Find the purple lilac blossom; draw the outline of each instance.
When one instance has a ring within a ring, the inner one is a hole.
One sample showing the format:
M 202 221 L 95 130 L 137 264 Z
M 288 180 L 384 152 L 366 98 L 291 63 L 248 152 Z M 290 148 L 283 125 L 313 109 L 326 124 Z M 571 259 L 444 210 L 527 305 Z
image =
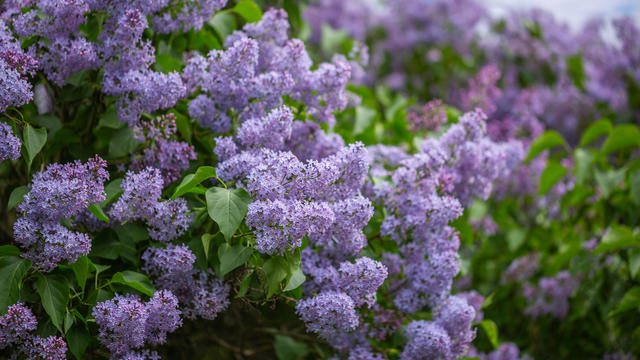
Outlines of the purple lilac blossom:
M 201 29 L 204 23 L 217 11 L 223 8 L 226 4 L 228 0 L 171 0 L 167 8 L 162 12 L 154 14 L 151 19 L 152 28 L 159 33 L 165 34 L 179 32 L 187 32 L 191 29 L 197 30 Z
M 6 314 L 0 316 L 0 349 L 3 349 L 13 344 L 17 344 L 25 341 L 28 337 L 30 332 L 34 331 L 37 326 L 37 321 L 31 310 L 22 303 L 17 303 L 9 307 Z
M 557 318 L 564 318 L 567 314 L 569 310 L 569 298 L 578 284 L 578 279 L 572 275 L 567 271 L 562 271 L 553 277 L 544 277 L 540 279 L 537 286 L 532 285 L 528 283 L 524 285 L 522 290 L 523 296 L 528 300 L 528 305 L 525 310 L 525 314 L 533 317 L 537 317 L 549 314 L 550 315 Z
M 296 306 L 296 312 L 305 323 L 308 331 L 316 333 L 321 337 L 325 339 L 329 339 L 343 332 L 353 330 L 356 328 L 359 322 L 359 317 L 355 309 L 355 305 L 352 299 L 347 295 L 341 292 L 323 292 L 314 297 L 301 299 Z
M 409 323 L 405 330 L 405 335 L 409 340 L 400 356 L 400 360 L 440 359 L 446 360 L 455 358 L 451 353 L 452 342 L 446 331 L 439 325 L 433 322 L 420 320 Z
M 51 271 L 57 264 L 66 260 L 73 264 L 78 257 L 88 254 L 91 248 L 91 241 L 87 234 L 76 232 L 61 225 L 60 221 L 64 219 L 70 219 L 81 214 L 92 204 L 105 200 L 104 183 L 110 177 L 105 168 L 107 163 L 97 156 L 83 164 L 79 161 L 67 164 L 50 164 L 45 171 L 35 174 L 29 191 L 24 197 L 24 201 L 17 207 L 21 215 L 14 224 L 14 235 L 16 240 L 26 252 L 22 256 L 32 261 L 45 272 Z
M 13 130 L 9 125 L 4 123 L 0 123 L 0 161 L 9 160 L 14 160 L 20 157 L 21 142 L 19 138 L 13 134 Z

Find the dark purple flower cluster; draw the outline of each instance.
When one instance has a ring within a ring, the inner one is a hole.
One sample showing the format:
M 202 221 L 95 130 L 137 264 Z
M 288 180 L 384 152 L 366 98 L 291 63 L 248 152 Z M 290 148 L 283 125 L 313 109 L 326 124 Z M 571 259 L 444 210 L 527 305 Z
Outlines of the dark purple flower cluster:
M 4 350 L 8 351 L 12 348 L 14 350 L 13 357 L 17 358 L 22 355 L 29 359 L 63 360 L 66 359 L 67 346 L 65 341 L 61 338 L 54 336 L 44 338 L 31 334 L 37 328 L 37 320 L 28 307 L 21 303 L 9 306 L 6 314 L 0 316 L 0 350 Z
M 151 167 L 147 168 L 137 173 L 129 170 L 121 184 L 123 192 L 121 196 L 113 205 L 109 213 L 115 220 L 120 222 L 141 220 L 147 224 L 151 238 L 158 241 L 168 242 L 181 236 L 189 227 L 192 221 L 186 202 L 182 197 L 172 200 L 161 201 L 163 182 L 160 170 Z
M 205 319 L 212 320 L 229 305 L 228 296 L 230 288 L 214 277 L 213 272 L 194 269 L 195 255 L 184 245 L 177 246 L 169 244 L 166 248 L 152 247 L 146 250 L 142 257 L 145 264 L 143 268 L 153 279 L 153 284 L 160 288 L 169 290 L 176 296 L 179 301 L 182 312 L 186 318 L 193 319 L 200 317 Z
M 104 182 L 109 179 L 105 161 L 97 156 L 83 164 L 78 161 L 67 164 L 50 164 L 45 171 L 35 174 L 29 191 L 24 197 L 24 201 L 18 207 L 20 217 L 14 224 L 14 235 L 16 240 L 26 252 L 22 255 L 44 271 L 51 271 L 59 263 L 66 260 L 72 263 L 80 256 L 88 254 L 91 248 L 91 240 L 87 234 L 74 231 L 62 225 L 61 220 L 67 219 L 72 220 L 85 211 L 92 204 L 105 200 Z
M 332 123 L 334 119 L 333 112 L 344 108 L 347 103 L 345 87 L 352 71 L 348 62 L 336 58 L 332 63 L 321 63 L 316 70 L 311 70 L 312 63 L 301 40 L 288 38 L 289 25 L 285 11 L 272 9 L 265 13 L 261 21 L 245 25 L 242 31 L 236 31 L 226 39 L 224 51 L 213 50 L 205 57 L 195 53 L 189 60 L 183 74 L 184 81 L 189 92 L 194 93 L 199 90 L 204 91 L 189 103 L 189 114 L 203 126 L 215 132 L 228 132 L 231 123 L 229 113 L 232 110 L 239 114 L 241 120 L 261 117 L 271 110 L 281 105 L 284 94 L 306 106 L 306 112 L 318 121 Z
M 166 340 L 166 334 L 174 331 L 182 325 L 182 321 L 178 307 L 178 300 L 170 291 L 162 290 L 156 292 L 152 298 L 146 303 L 136 296 L 130 295 L 116 295 L 113 299 L 96 304 L 92 313 L 99 328 L 99 338 L 103 345 L 109 349 L 113 359 L 144 358 L 153 358 L 158 356 L 141 350 L 145 345 L 154 345 L 163 344 Z
M 152 120 L 142 120 L 133 128 L 137 139 L 145 143 L 145 147 L 141 154 L 135 155 L 131 165 L 132 169 L 136 171 L 140 171 L 148 167 L 154 167 L 160 170 L 163 178 L 164 184 L 170 184 L 178 179 L 183 171 L 189 167 L 189 160 L 196 160 L 196 155 L 193 147 L 186 142 L 173 140 L 171 138 L 176 132 L 175 115 L 170 114 L 157 117 Z

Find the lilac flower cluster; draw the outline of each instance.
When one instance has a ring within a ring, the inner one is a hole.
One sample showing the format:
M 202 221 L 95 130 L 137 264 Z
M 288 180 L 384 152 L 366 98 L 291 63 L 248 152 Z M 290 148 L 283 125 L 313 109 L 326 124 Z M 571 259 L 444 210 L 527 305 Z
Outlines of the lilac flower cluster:
M 179 198 L 172 200 L 161 201 L 163 182 L 160 170 L 151 167 L 147 168 L 137 173 L 131 171 L 127 172 L 121 184 L 123 195 L 113 204 L 109 213 L 116 221 L 120 222 L 141 220 L 147 224 L 150 237 L 156 241 L 168 242 L 181 236 L 190 227 L 192 220 L 184 198 Z
M 568 312 L 569 308 L 569 304 L 568 300 L 578 283 L 578 279 L 567 271 L 562 271 L 553 277 L 544 277 L 540 279 L 538 285 L 525 284 L 522 290 L 523 295 L 528 301 L 528 305 L 524 313 L 530 316 L 536 317 L 549 314 L 557 318 L 564 318 Z
M 22 256 L 31 260 L 43 271 L 51 271 L 59 263 L 66 260 L 73 264 L 78 257 L 89 254 L 91 246 L 91 240 L 87 234 L 74 231 L 62 225 L 60 221 L 64 219 L 72 219 L 85 211 L 92 204 L 105 200 L 104 183 L 109 177 L 106 168 L 106 162 L 97 156 L 83 164 L 78 161 L 67 164 L 50 164 L 45 171 L 35 174 L 29 191 L 24 197 L 24 201 L 18 207 L 20 217 L 14 224 L 14 233 L 15 239 L 26 252 Z
M 215 152 L 224 160 L 217 166 L 217 173 L 225 181 L 237 181 L 256 199 L 249 206 L 246 223 L 256 230 L 258 250 L 267 254 L 282 253 L 287 250 L 299 247 L 304 236 L 308 235 L 312 243 L 323 247 L 335 256 L 344 258 L 356 255 L 365 244 L 362 229 L 373 213 L 369 202 L 359 195 L 359 189 L 364 182 L 366 171 L 364 148 L 359 144 L 339 148 L 335 153 L 320 159 L 309 159 L 304 163 L 291 150 L 324 155 L 325 151 L 312 150 L 325 147 L 324 143 L 330 141 L 330 149 L 339 147 L 332 137 L 318 136 L 308 140 L 301 140 L 297 143 L 289 141 L 294 128 L 293 115 L 287 107 L 281 107 L 273 110 L 263 118 L 246 120 L 239 129 L 234 143 L 228 138 L 218 138 Z
M 9 306 L 6 314 L 0 316 L 0 350 L 7 350 L 13 348 L 13 357 L 17 358 L 22 355 L 29 359 L 66 360 L 67 345 L 63 339 L 55 336 L 44 338 L 31 334 L 37 328 L 37 320 L 28 307 L 21 303 Z
M 20 44 L 12 35 L 5 21 L 0 18 L 0 111 L 4 111 L 10 106 L 21 106 L 31 101 L 33 97 L 32 87 L 26 76 L 34 74 L 38 64 L 30 53 L 26 53 L 21 49 Z
M 409 125 L 409 129 L 412 131 L 426 130 L 436 132 L 440 130 L 441 126 L 447 122 L 447 116 L 446 111 L 441 100 L 437 99 L 429 102 L 421 106 L 412 108 L 407 117 L 407 121 Z
M 153 282 L 157 287 L 171 291 L 179 301 L 182 312 L 186 318 L 193 319 L 200 317 L 210 320 L 214 320 L 218 313 L 226 309 L 229 303 L 228 296 L 230 288 L 215 278 L 213 273 L 209 271 L 198 270 L 193 267 L 195 256 L 185 245 L 169 245 L 165 248 L 151 247 L 144 252 L 142 258 L 145 264 L 143 270 L 153 277 Z
M 113 299 L 98 303 L 94 308 L 92 313 L 99 328 L 99 338 L 102 343 L 112 354 L 112 359 L 124 359 L 140 357 L 144 358 L 157 356 L 139 350 L 146 345 L 154 345 L 163 344 L 166 340 L 166 334 L 174 331 L 182 325 L 182 321 L 178 307 L 178 300 L 170 291 L 162 290 L 156 292 L 152 298 L 146 303 L 136 296 L 130 295 L 116 295 Z
M 21 143 L 19 138 L 14 135 L 12 129 L 9 125 L 4 123 L 0 123 L 0 161 L 9 160 L 7 159 L 13 160 L 19 158 L 20 156 Z
M 176 132 L 175 115 L 169 114 L 157 117 L 152 120 L 142 120 L 133 128 L 137 139 L 145 143 L 145 147 L 141 154 L 135 155 L 131 165 L 132 169 L 136 171 L 140 171 L 148 167 L 154 167 L 160 170 L 163 178 L 164 184 L 169 184 L 177 180 L 182 172 L 186 170 L 189 166 L 189 160 L 196 160 L 196 155 L 193 147 L 185 142 L 171 140 L 171 138 Z
M 273 9 L 266 12 L 258 23 L 249 23 L 240 31 L 236 31 L 226 38 L 224 51 L 213 50 L 205 57 L 195 54 L 189 59 L 183 73 L 184 82 L 189 92 L 194 93 L 200 89 L 204 92 L 191 101 L 189 105 L 189 114 L 203 126 L 215 132 L 227 132 L 231 123 L 230 111 L 236 112 L 242 120 L 261 117 L 271 110 L 281 105 L 284 94 L 306 106 L 306 112 L 318 121 L 332 123 L 334 119 L 333 112 L 344 108 L 347 103 L 345 87 L 351 73 L 350 64 L 340 59 L 336 59 L 331 63 L 321 63 L 316 70 L 310 70 L 312 63 L 302 42 L 296 39 L 288 39 L 289 26 L 286 11 Z
M 452 296 L 437 309 L 434 321 L 427 321 L 421 320 L 412 322 L 405 328 L 405 334 L 409 340 L 400 356 L 402 360 L 435 359 L 455 359 L 467 353 L 469 346 L 475 335 L 475 331 L 471 331 L 471 324 L 476 315 L 474 308 L 461 296 Z
M 151 18 L 152 28 L 159 33 L 187 32 L 191 29 L 199 30 L 208 19 L 217 11 L 223 8 L 226 4 L 228 0 L 171 0 L 166 8 L 161 12 L 155 13 Z

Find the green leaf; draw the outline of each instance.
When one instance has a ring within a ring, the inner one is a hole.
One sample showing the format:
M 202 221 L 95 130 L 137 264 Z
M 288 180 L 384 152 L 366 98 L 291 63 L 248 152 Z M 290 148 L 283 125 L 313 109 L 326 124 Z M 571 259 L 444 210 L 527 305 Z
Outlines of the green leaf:
M 640 308 L 640 286 L 635 286 L 626 292 L 617 308 L 608 314 L 611 316 L 619 314 L 635 308 L 637 309 Z
M 250 0 L 242 0 L 236 4 L 232 11 L 241 16 L 245 21 L 250 22 L 257 22 L 261 20 L 262 16 L 262 11 L 258 5 L 254 1 Z
M 207 206 L 208 214 L 218 225 L 226 240 L 229 241 L 242 221 L 248 210 L 248 206 L 250 202 L 250 195 L 242 188 L 232 190 L 216 187 L 211 187 L 205 194 Z
M 598 184 L 599 185 L 604 197 L 608 198 L 616 187 L 623 181 L 627 169 L 626 167 L 616 170 L 611 170 L 604 172 L 599 170 L 595 170 L 595 179 Z
M 304 283 L 306 279 L 306 277 L 302 271 L 302 270 L 300 266 L 298 266 L 295 270 L 290 276 L 286 286 L 283 291 L 288 291 L 296 289 Z
M 41 151 L 45 144 L 47 139 L 47 132 L 45 128 L 41 128 L 35 129 L 29 125 L 26 125 L 23 131 L 23 142 L 25 159 L 28 169 L 30 168 L 33 160 L 40 151 Z
M 124 157 L 136 149 L 137 142 L 134 138 L 133 134 L 133 130 L 129 127 L 125 127 L 116 131 L 111 138 L 109 145 L 109 156 L 115 158 Z
M 211 247 L 212 240 L 214 239 L 214 236 L 210 234 L 204 234 L 201 236 L 201 240 L 205 258 L 208 262 L 209 256 L 209 251 Z
M 515 252 L 524 242 L 526 238 L 526 232 L 521 228 L 512 228 L 507 231 L 506 236 L 507 241 L 510 252 Z
M 278 360 L 294 360 L 303 358 L 309 351 L 308 346 L 304 343 L 298 342 L 289 336 L 279 335 L 275 335 L 274 347 Z
M 174 199 L 185 194 L 198 185 L 204 181 L 210 178 L 216 177 L 216 173 L 214 168 L 210 166 L 203 166 L 198 168 L 194 174 L 190 174 L 186 176 L 178 187 L 177 187 L 172 196 L 171 199 Z
M 321 30 L 321 47 L 322 51 L 326 54 L 330 54 L 335 53 L 340 51 L 342 44 L 349 40 L 349 35 L 347 31 L 343 30 L 337 30 L 333 28 L 329 25 L 323 22 Z
M 175 119 L 177 129 L 181 136 L 188 141 L 191 142 L 192 134 L 191 122 L 190 122 L 189 118 L 176 111 L 177 112 L 173 112 L 176 118 Z
M 137 272 L 126 270 L 127 271 L 119 272 L 113 275 L 111 282 L 116 283 L 122 284 L 132 288 L 144 294 L 149 296 L 153 296 L 155 289 L 146 275 Z
M 608 154 L 628 147 L 640 145 L 640 131 L 636 125 L 630 124 L 625 124 L 614 127 L 601 149 L 604 154 Z
M 610 229 L 602 239 L 600 243 L 593 252 L 597 254 L 605 252 L 616 251 L 623 248 L 640 244 L 640 239 L 636 236 L 635 236 L 630 228 L 625 226 L 612 225 Z
M 541 135 L 532 142 L 529 153 L 525 161 L 528 162 L 537 157 L 541 153 L 546 150 L 553 148 L 553 147 L 565 145 L 566 143 L 564 139 L 557 131 L 551 130 L 547 130 Z
M 88 207 L 89 211 L 98 219 L 103 222 L 107 223 L 109 222 L 109 218 L 107 216 L 104 212 L 102 208 L 99 204 L 93 204 Z
M 586 180 L 590 173 L 591 167 L 593 163 L 594 157 L 592 153 L 586 150 L 582 149 L 576 149 L 574 154 L 575 164 L 575 173 L 576 179 L 578 184 L 584 184 Z
M 208 24 L 213 27 L 213 28 L 220 37 L 223 43 L 226 38 L 229 35 L 235 30 L 237 29 L 236 21 L 233 15 L 228 12 L 224 11 L 218 11 L 208 22 Z
M 549 161 L 546 167 L 541 176 L 540 181 L 540 185 L 539 194 L 544 195 L 550 191 L 552 187 L 566 175 L 568 170 L 566 168 L 556 161 Z
M 630 250 L 629 255 L 629 266 L 630 276 L 633 280 L 637 276 L 640 270 L 640 248 L 635 248 Z
M 135 244 L 148 239 L 149 235 L 146 228 L 137 224 L 129 223 L 115 229 L 119 239 L 126 242 L 130 242 Z
M 36 289 L 41 299 L 43 307 L 51 319 L 53 325 L 62 332 L 62 325 L 64 316 L 66 312 L 66 307 L 69 296 L 69 285 L 66 279 L 60 275 L 42 275 L 38 277 L 36 284 Z
M 582 147 L 594 141 L 601 136 L 605 134 L 609 134 L 613 128 L 610 120 L 604 118 L 600 120 L 591 124 L 584 132 L 578 145 Z
M 8 307 L 14 304 L 18 301 L 20 292 L 20 284 L 23 277 L 31 265 L 31 261 L 15 256 L 5 256 L 0 258 L 0 314 L 3 314 L 7 311 Z
M 630 184 L 630 190 L 632 198 L 637 205 L 640 205 L 640 169 L 637 169 L 632 172 L 631 172 L 629 176 Z
M 479 325 L 482 327 L 486 334 L 494 349 L 498 349 L 498 329 L 496 325 L 492 320 L 487 319 L 480 322 Z
M 0 247 L 0 258 L 7 256 L 19 256 L 20 254 L 20 249 L 14 246 L 10 245 L 3 245 L 1 246 Z
M 75 263 L 71 265 L 71 267 L 75 275 L 77 283 L 84 292 L 86 281 L 90 272 L 90 268 L 91 262 L 87 256 L 81 256 Z
M 288 265 L 285 259 L 278 256 L 273 256 L 264 264 L 263 268 L 266 274 L 267 286 L 267 293 L 266 297 L 269 298 L 274 294 L 280 290 L 280 285 L 281 281 L 287 277 L 288 271 Z
M 7 208 L 8 211 L 24 201 L 24 195 L 25 195 L 30 191 L 29 187 L 25 186 L 19 186 L 12 191 L 9 197 Z
M 223 243 L 218 249 L 218 254 L 220 265 L 219 276 L 222 277 L 231 271 L 244 264 L 251 256 L 253 252 L 253 248 L 245 247 L 240 245 L 230 246 L 226 243 Z
M 180 71 L 182 64 L 180 60 L 168 54 L 157 53 L 156 58 L 156 63 L 162 72 L 166 74 L 172 72 L 176 71 Z
M 117 110 L 115 106 L 109 106 L 106 110 L 100 117 L 96 130 L 101 128 L 118 129 L 123 128 L 126 124 L 118 120 L 117 114 Z
M 247 292 L 252 279 L 253 271 L 254 270 L 250 270 L 248 274 L 244 277 L 240 284 L 238 292 L 235 297 L 236 298 L 240 298 L 244 296 Z
M 376 111 L 368 107 L 364 106 L 358 106 L 356 109 L 354 129 L 353 130 L 353 135 L 355 136 L 360 134 L 372 124 L 374 119 L 376 115 Z
M 67 311 L 65 315 L 64 322 L 64 333 L 66 334 L 71 327 L 73 325 L 75 321 L 74 317 L 71 313 Z
M 89 344 L 91 337 L 83 324 L 77 323 L 65 334 L 65 338 L 69 347 L 69 349 L 75 358 L 79 360 L 84 358 L 84 354 Z
M 118 178 L 111 181 L 105 186 L 105 190 L 106 196 L 104 201 L 100 203 L 100 207 L 104 207 L 117 199 L 123 192 L 120 186 L 123 178 Z

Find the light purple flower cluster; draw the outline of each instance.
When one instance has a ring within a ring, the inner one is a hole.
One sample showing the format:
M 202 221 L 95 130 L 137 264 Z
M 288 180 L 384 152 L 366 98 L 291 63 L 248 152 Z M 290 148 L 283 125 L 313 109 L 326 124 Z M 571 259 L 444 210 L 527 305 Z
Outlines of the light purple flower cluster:
M 272 9 L 265 13 L 261 21 L 245 25 L 242 31 L 236 31 L 226 38 L 224 51 L 212 50 L 206 58 L 196 53 L 188 61 L 183 73 L 183 78 L 189 92 L 193 93 L 200 89 L 205 91 L 189 103 L 189 114 L 203 126 L 215 132 L 225 132 L 229 130 L 231 110 L 236 111 L 242 120 L 262 117 L 272 109 L 282 105 L 284 94 L 306 106 L 306 112 L 318 121 L 332 123 L 334 119 L 333 112 L 344 108 L 347 103 L 345 87 L 351 73 L 350 65 L 345 61 L 336 58 L 332 63 L 321 63 L 316 70 L 311 70 L 312 63 L 301 40 L 288 38 L 289 26 L 286 11 Z
M 427 102 L 426 104 L 412 108 L 407 116 L 407 120 L 410 130 L 416 132 L 414 131 L 426 130 L 436 132 L 440 130 L 441 126 L 447 122 L 447 116 L 446 111 L 441 100 L 438 99 Z
M 536 252 L 533 252 L 518 258 L 512 261 L 503 275 L 502 282 L 520 282 L 530 278 L 539 268 L 540 254 Z
M 146 345 L 154 345 L 163 344 L 166 340 L 166 334 L 174 331 L 182 325 L 182 321 L 178 307 L 178 300 L 170 291 L 162 290 L 156 292 L 152 298 L 146 303 L 136 296 L 130 295 L 116 295 L 113 299 L 96 304 L 92 312 L 99 329 L 99 338 L 102 343 L 112 354 L 112 359 L 126 359 L 132 355 L 144 356 L 144 352 L 137 352 Z
M 44 338 L 31 334 L 37 328 L 37 320 L 28 307 L 21 303 L 9 306 L 6 314 L 0 316 L 0 350 L 7 350 L 7 355 L 10 348 L 14 350 L 13 357 L 18 358 L 18 355 L 22 355 L 29 359 L 66 360 L 67 345 L 65 341 L 61 338 L 54 336 Z
M 497 108 L 495 101 L 502 95 L 502 91 L 497 87 L 497 83 L 501 76 L 501 72 L 495 64 L 489 64 L 481 69 L 477 75 L 470 80 L 468 88 L 463 91 L 460 95 L 461 108 L 466 111 L 471 111 L 479 107 L 484 113 L 489 114 L 493 113 Z
M 132 169 L 136 171 L 140 171 L 148 167 L 154 167 L 160 170 L 163 178 L 164 184 L 170 184 L 178 179 L 181 173 L 189 167 L 189 160 L 196 160 L 196 155 L 193 147 L 186 142 L 171 140 L 171 138 L 176 132 L 175 115 L 170 114 L 157 117 L 152 120 L 142 120 L 133 128 L 137 139 L 145 143 L 145 147 L 141 154 L 135 155 L 131 165 Z
M 20 216 L 14 224 L 14 235 L 16 240 L 26 252 L 22 256 L 31 260 L 43 271 L 51 271 L 59 263 L 66 260 L 73 264 L 78 257 L 88 254 L 91 248 L 91 241 L 88 235 L 80 232 L 76 232 L 62 225 L 60 221 L 66 219 L 72 219 L 85 211 L 92 204 L 105 200 L 104 182 L 109 179 L 105 161 L 97 156 L 83 164 L 78 161 L 66 164 L 50 164 L 45 171 L 35 174 L 29 191 L 24 197 L 24 201 L 17 208 Z
M 160 288 L 169 290 L 177 296 L 182 312 L 186 318 L 193 319 L 200 317 L 210 320 L 215 319 L 218 313 L 224 310 L 228 305 L 229 287 L 214 277 L 213 273 L 209 271 L 198 270 L 193 267 L 195 256 L 184 244 L 178 246 L 169 244 L 166 248 L 151 247 L 144 252 L 142 258 L 145 264 L 143 269 L 152 277 L 154 285 Z
M 150 237 L 156 241 L 168 242 L 181 236 L 190 227 L 192 220 L 186 202 L 183 198 L 161 201 L 163 182 L 160 170 L 149 167 L 137 173 L 131 171 L 127 172 L 121 184 L 123 194 L 113 205 L 109 213 L 115 220 L 120 222 L 141 220 L 147 224 Z
M 187 32 L 191 29 L 197 30 L 201 29 L 204 23 L 217 11 L 223 8 L 226 4 L 228 0 L 171 0 L 166 8 L 161 12 L 153 14 L 151 18 L 152 28 L 159 33 Z
M 557 318 L 564 318 L 568 312 L 569 308 L 569 298 L 578 284 L 580 280 L 569 272 L 565 270 L 560 272 L 555 277 L 544 277 L 540 279 L 538 285 L 524 284 L 522 291 L 524 297 L 527 298 L 528 305 L 525 310 L 525 314 L 533 317 L 537 317 L 549 314 Z
M 436 311 L 434 322 L 421 320 L 412 322 L 405 328 L 405 335 L 409 340 L 400 356 L 402 360 L 434 359 L 453 360 L 465 354 L 468 350 L 471 342 L 475 336 L 475 331 L 470 328 L 475 316 L 475 309 L 461 296 L 450 296 Z
M 37 62 L 30 53 L 26 53 L 21 49 L 20 44 L 12 35 L 5 21 L 0 18 L 0 111 L 4 111 L 10 106 L 21 106 L 30 102 L 33 97 L 32 87 L 27 78 L 28 75 L 33 75 L 38 66 Z
M 0 122 L 0 161 L 9 160 L 7 159 L 13 160 L 19 158 L 20 156 L 21 143 L 19 138 L 13 134 L 12 128 L 7 124 Z
M 316 150 L 329 140 L 332 148 L 337 148 L 337 143 L 327 136 L 317 136 L 296 142 L 290 140 L 294 128 L 293 115 L 287 107 L 281 107 L 273 110 L 261 119 L 252 118 L 244 122 L 239 129 L 234 143 L 227 138 L 218 138 L 215 152 L 225 160 L 218 164 L 217 173 L 225 181 L 236 181 L 251 194 L 254 200 L 249 206 L 246 223 L 255 229 L 257 237 L 257 249 L 270 255 L 299 247 L 304 236 L 308 235 L 313 244 L 323 247 L 335 256 L 344 258 L 357 255 L 366 242 L 361 230 L 372 215 L 372 209 L 368 201 L 358 194 L 366 174 L 365 151 L 361 144 L 338 148 L 335 153 L 320 159 L 308 159 L 305 163 L 289 150 L 293 145 L 294 150 L 310 154 L 324 155 L 328 151 Z

